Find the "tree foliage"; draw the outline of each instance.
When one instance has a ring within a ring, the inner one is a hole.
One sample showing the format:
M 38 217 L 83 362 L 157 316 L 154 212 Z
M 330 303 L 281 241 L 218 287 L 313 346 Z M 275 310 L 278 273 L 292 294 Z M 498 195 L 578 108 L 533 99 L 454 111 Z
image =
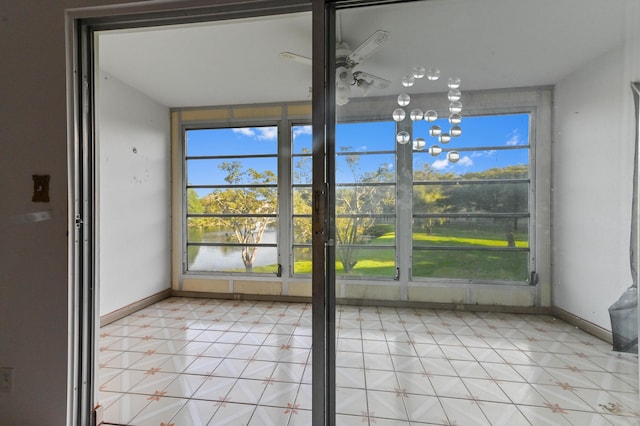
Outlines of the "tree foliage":
M 224 179 L 228 184 L 239 186 L 216 190 L 201 199 L 204 214 L 205 213 L 221 215 L 207 219 L 207 226 L 216 226 L 226 231 L 228 240 L 242 244 L 242 259 L 246 272 L 251 272 L 258 247 L 254 244 L 259 244 L 262 240 L 265 230 L 276 221 L 276 217 L 262 216 L 245 216 L 249 215 L 269 215 L 277 213 L 277 189 L 273 187 L 258 187 L 249 185 L 271 185 L 277 182 L 275 173 L 269 170 L 260 172 L 252 168 L 243 169 L 240 162 L 222 162 L 218 167 L 228 174 Z
M 448 204 L 444 192 L 443 185 L 438 185 L 431 184 L 427 185 L 414 185 L 413 190 L 413 213 L 428 213 L 432 214 L 443 213 L 447 210 Z M 433 169 L 429 164 L 425 164 L 422 170 L 414 171 L 414 182 L 423 182 L 440 181 L 454 179 L 455 175 L 450 172 L 439 172 Z M 429 217 L 421 219 L 415 223 L 426 233 L 431 234 L 434 226 L 444 224 L 444 219 L 440 218 Z
M 278 192 L 276 187 L 277 179 L 273 171 L 258 171 L 252 168 L 243 168 L 239 161 L 221 163 L 218 167 L 226 174 L 224 180 L 231 187 L 218 189 L 201 198 L 193 188 L 187 191 L 188 212 L 192 214 L 210 214 L 216 216 L 189 219 L 189 227 L 224 229 L 228 241 L 242 244 L 242 260 L 247 272 L 252 270 L 257 250 L 266 230 L 275 223 L 277 210 Z M 434 214 L 457 213 L 515 213 L 528 211 L 527 183 L 500 183 L 509 179 L 527 178 L 528 165 L 516 165 L 457 175 L 436 170 L 426 163 L 423 169 L 414 171 L 414 182 L 429 182 L 428 185 L 413 184 L 413 212 Z M 335 190 L 335 229 L 337 244 L 336 256 L 346 274 L 351 273 L 359 260 L 359 248 L 370 240 L 368 229 L 393 225 L 376 219 L 376 215 L 395 212 L 395 173 L 389 164 L 381 164 L 375 170 L 362 171 L 360 154 L 349 152 L 351 147 L 343 147 L 346 170 L 351 176 L 349 183 L 337 186 Z M 292 190 L 293 238 L 295 244 L 310 244 L 312 236 L 311 222 L 312 204 L 311 177 L 310 155 L 300 156 L 293 166 L 293 182 L 300 185 Z M 431 217 L 416 220 L 416 225 L 429 235 L 436 226 L 446 223 L 446 218 Z M 508 244 L 513 244 L 513 234 L 517 229 L 517 219 L 509 219 L 505 227 L 505 234 Z M 493 183 L 451 185 L 438 183 L 438 181 L 488 180 Z M 305 256 L 304 250 L 295 254 L 298 261 Z
M 457 185 L 434 185 L 414 187 L 414 209 L 424 209 L 430 213 L 524 213 L 528 211 L 529 195 L 526 183 L 518 183 L 508 182 L 509 179 L 523 179 L 528 177 L 528 165 L 513 165 L 505 167 L 498 167 L 478 172 L 471 172 L 456 176 L 451 176 L 446 173 L 437 173 L 431 170 L 426 166 L 421 176 L 429 180 L 439 180 L 484 181 L 478 184 L 468 183 Z M 515 247 L 515 234 L 518 229 L 518 218 L 502 219 L 505 238 L 510 247 Z M 424 220 L 427 233 L 442 219 L 429 218 Z
M 450 185 L 444 189 L 441 205 L 447 205 L 447 210 L 474 212 L 489 212 L 496 213 L 525 211 L 528 203 L 528 192 L 523 190 L 519 184 L 497 183 L 490 184 Z M 502 168 L 494 168 L 479 172 L 472 172 L 461 175 L 459 179 L 468 180 L 502 180 L 528 177 L 528 169 L 526 165 L 515 165 Z
M 365 243 L 367 239 L 366 230 L 375 223 L 376 219 L 371 215 L 395 211 L 395 196 L 394 191 L 395 187 L 389 186 L 366 185 L 393 181 L 394 173 L 388 164 L 382 164 L 375 171 L 363 172 L 359 165 L 360 156 L 356 154 L 347 154 L 345 160 L 355 185 L 336 188 L 336 216 L 335 231 L 338 248 L 335 255 L 342 264 L 344 272 L 349 274 L 358 262 L 358 245 Z M 348 151 L 351 147 L 343 147 L 343 150 Z
M 311 244 L 312 234 L 311 221 L 309 217 L 312 213 L 312 192 L 310 188 L 306 187 L 298 187 L 293 190 L 292 196 L 293 212 L 294 216 L 293 221 L 293 238 L 295 243 L 300 244 Z M 308 155 L 310 152 L 307 148 L 303 148 L 302 153 L 307 155 L 299 157 L 293 166 L 292 174 L 294 183 L 299 184 L 310 185 L 312 182 L 311 159 Z M 296 257 L 305 256 L 310 258 L 310 250 L 305 248 L 296 253 Z

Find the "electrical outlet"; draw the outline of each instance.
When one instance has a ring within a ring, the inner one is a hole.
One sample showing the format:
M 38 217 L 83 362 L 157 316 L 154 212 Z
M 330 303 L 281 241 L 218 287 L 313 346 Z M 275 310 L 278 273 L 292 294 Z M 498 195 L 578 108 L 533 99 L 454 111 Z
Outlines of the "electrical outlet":
M 8 393 L 12 391 L 13 379 L 13 368 L 3 367 L 0 370 L 0 392 Z

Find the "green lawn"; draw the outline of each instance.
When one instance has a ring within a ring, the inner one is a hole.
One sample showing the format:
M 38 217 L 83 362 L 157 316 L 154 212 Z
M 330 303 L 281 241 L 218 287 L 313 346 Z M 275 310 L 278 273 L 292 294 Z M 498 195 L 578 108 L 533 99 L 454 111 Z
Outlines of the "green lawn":
M 413 250 L 412 273 L 414 277 L 437 278 L 451 278 L 458 279 L 523 281 L 527 279 L 528 269 L 528 251 L 511 251 L 506 248 L 507 244 L 503 234 L 486 232 L 481 234 L 455 230 L 456 236 L 438 235 L 437 231 L 430 235 L 423 233 L 413 233 L 413 246 L 429 247 L 430 250 Z M 371 248 L 363 248 L 358 251 L 358 262 L 348 276 L 372 276 L 392 278 L 396 275 L 395 250 L 386 246 L 395 245 L 395 233 L 391 232 L 371 240 L 368 244 Z M 295 274 L 312 274 L 312 265 L 310 260 L 300 260 L 295 263 Z M 263 273 L 274 273 L 277 268 L 273 265 L 255 266 L 252 272 Z M 505 251 L 491 251 L 473 250 L 474 247 L 504 247 Z M 345 275 L 342 263 L 336 261 L 336 275 Z M 515 243 L 518 248 L 528 248 L 528 242 L 516 239 Z M 471 250 L 438 250 L 439 247 L 465 247 Z
M 436 250 L 414 250 L 412 268 L 413 276 L 420 277 L 470 279 L 479 280 L 483 279 L 512 280 L 521 281 L 526 280 L 528 272 L 528 253 L 519 251 L 443 250 L 437 250 L 438 247 L 506 247 L 506 240 L 500 236 L 485 234 L 480 237 L 431 235 L 416 232 L 413 236 L 414 246 L 427 246 Z M 394 249 L 381 247 L 395 244 L 395 233 L 387 233 L 369 242 L 373 249 L 362 248 L 359 252 L 359 260 L 350 276 L 375 276 L 392 277 L 396 274 Z M 311 261 L 298 261 L 295 265 L 296 274 L 311 274 Z M 528 248 L 528 241 L 516 240 L 516 248 Z M 344 269 L 340 262 L 336 262 L 336 275 L 344 275 Z

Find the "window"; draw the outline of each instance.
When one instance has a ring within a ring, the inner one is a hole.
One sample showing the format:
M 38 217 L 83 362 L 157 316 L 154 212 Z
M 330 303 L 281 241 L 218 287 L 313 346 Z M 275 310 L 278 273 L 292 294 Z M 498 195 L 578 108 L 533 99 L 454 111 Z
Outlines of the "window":
M 393 122 L 338 123 L 336 130 L 337 157 L 336 162 L 336 274 L 342 276 L 376 276 L 393 277 L 396 273 L 395 244 L 395 145 Z M 293 126 L 292 131 L 292 174 L 293 238 L 294 274 L 311 274 L 311 249 L 311 128 L 307 126 Z
M 278 130 L 276 126 L 266 127 L 248 127 L 208 129 L 192 129 L 186 131 L 185 166 L 186 198 L 187 270 L 193 272 L 217 272 L 270 273 L 279 272 L 277 256 L 278 196 L 277 173 L 278 167 Z
M 424 149 L 413 151 L 413 246 L 412 273 L 414 277 L 466 279 L 493 281 L 527 281 L 529 268 L 529 194 L 530 190 L 529 161 L 529 114 L 511 114 L 468 117 L 464 119 L 464 133 L 445 144 L 434 143 L 444 151 L 437 157 L 437 150 L 430 149 L 429 135 Z M 446 120 L 439 120 L 433 123 L 419 122 L 414 125 L 414 135 L 428 135 L 431 125 L 438 125 L 443 129 L 450 126 Z M 447 153 L 454 150 L 460 155 L 457 162 L 448 161 Z
M 292 126 L 292 156 L 291 160 L 292 180 L 291 204 L 292 208 L 292 249 L 293 257 L 292 274 L 311 274 L 312 270 L 311 260 L 312 214 L 312 133 L 311 126 L 305 125 Z
M 447 119 L 406 121 L 403 125 L 413 141 L 403 145 L 397 142 L 398 124 L 390 118 L 385 121 L 344 121 L 336 125 L 336 181 L 335 185 L 336 275 L 344 282 L 371 278 L 392 286 L 415 286 L 425 280 L 504 283 L 525 283 L 534 269 L 532 246 L 533 200 L 530 133 L 532 112 L 485 115 L 466 115 L 461 123 L 462 133 L 445 144 L 429 134 L 430 127 L 437 124 L 445 132 L 450 126 Z M 185 130 L 184 183 L 184 272 L 198 274 L 262 274 L 305 278 L 311 275 L 312 203 L 312 131 L 305 118 L 297 116 L 264 126 L 218 128 L 211 124 Z M 458 152 L 458 161 L 450 161 L 447 154 L 452 151 Z M 439 155 L 429 148 L 435 145 L 443 149 Z
M 336 275 L 378 276 L 394 277 L 396 273 L 395 238 L 395 221 L 396 199 L 395 122 L 341 123 L 336 125 L 336 186 L 335 191 L 336 227 Z

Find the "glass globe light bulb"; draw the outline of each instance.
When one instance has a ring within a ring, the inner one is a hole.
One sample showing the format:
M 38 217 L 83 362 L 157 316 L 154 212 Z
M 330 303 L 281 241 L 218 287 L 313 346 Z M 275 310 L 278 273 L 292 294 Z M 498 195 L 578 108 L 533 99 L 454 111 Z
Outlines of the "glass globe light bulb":
M 457 89 L 459 88 L 461 84 L 461 80 L 459 77 L 453 76 L 448 78 L 448 87 L 451 89 Z
M 438 119 L 438 115 L 436 111 L 432 110 L 429 110 L 424 113 L 424 120 L 428 122 L 433 122 L 437 120 Z
M 407 93 L 398 95 L 397 100 L 398 105 L 403 107 L 408 105 L 410 102 L 410 97 Z
M 410 136 L 408 132 L 404 131 L 400 131 L 396 136 L 396 139 L 397 143 L 402 144 L 404 145 L 410 141 Z
M 450 102 L 449 109 L 450 113 L 455 114 L 459 114 L 462 110 L 462 104 L 460 101 Z
M 457 126 L 452 126 L 449 133 L 453 137 L 458 137 L 462 134 L 462 130 L 461 127 L 456 125 Z
M 449 123 L 453 125 L 457 125 L 461 123 L 462 118 L 460 114 L 451 114 L 449 117 Z
M 448 98 L 450 102 L 460 101 L 459 100 L 461 99 L 461 91 L 458 89 L 450 89 L 448 93 Z
M 425 75 L 426 71 L 425 67 L 419 66 L 417 66 L 412 69 L 412 74 L 414 78 L 419 79 L 423 78 Z
M 419 151 L 423 150 L 426 144 L 425 140 L 422 138 L 416 138 L 413 142 L 413 149 L 417 151 Z
M 424 115 L 423 111 L 419 109 L 413 109 L 410 113 L 410 119 L 413 121 L 418 121 L 423 119 Z
M 460 160 L 460 156 L 459 152 L 455 151 L 449 151 L 447 154 L 447 160 L 451 163 L 456 163 Z
M 413 86 L 415 82 L 415 78 L 413 76 L 409 75 L 403 77 L 401 82 L 404 87 L 409 87 Z
M 437 145 L 434 145 L 430 147 L 429 146 L 428 153 L 433 156 L 437 156 L 442 152 L 442 148 Z
M 439 136 L 442 132 L 442 131 L 440 127 L 436 125 L 434 125 L 429 129 L 429 133 L 430 135 L 435 137 Z
M 394 110 L 392 116 L 394 121 L 399 122 L 404 120 L 406 116 L 404 109 L 400 108 L 398 108 Z
M 440 70 L 437 68 L 429 68 L 426 73 L 427 78 L 431 81 L 435 81 L 439 79 L 440 75 Z
M 451 139 L 451 135 L 448 133 L 444 132 L 440 134 L 439 138 L 439 142 L 443 144 L 447 144 Z

